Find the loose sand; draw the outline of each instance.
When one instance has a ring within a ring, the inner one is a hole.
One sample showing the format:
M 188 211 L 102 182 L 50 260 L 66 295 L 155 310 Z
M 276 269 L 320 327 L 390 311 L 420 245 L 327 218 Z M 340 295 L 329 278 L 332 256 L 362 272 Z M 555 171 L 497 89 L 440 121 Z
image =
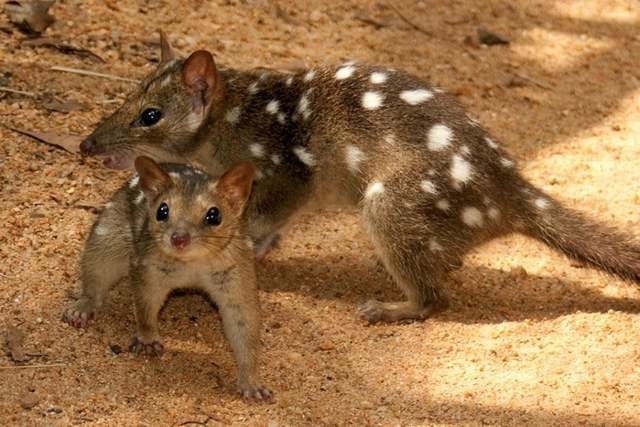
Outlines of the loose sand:
M 102 314 L 87 331 L 78 331 L 60 322 L 61 312 L 72 300 L 78 285 L 78 257 L 94 213 L 78 205 L 102 202 L 128 176 L 0 127 L 0 333 L 13 324 L 26 333 L 27 365 L 57 364 L 48 368 L 21 368 L 2 352 L 0 359 L 0 425 L 189 425 L 182 423 L 256 425 L 640 425 L 640 291 L 626 283 L 573 264 L 538 243 L 514 235 L 472 252 L 447 286 L 451 308 L 422 323 L 367 326 L 354 312 L 357 305 L 369 298 L 398 299 L 400 294 L 377 261 L 354 213 L 325 211 L 303 217 L 281 245 L 258 267 L 264 315 L 262 372 L 277 396 L 274 405 L 245 403 L 234 394 L 235 367 L 216 312 L 204 298 L 191 294 L 172 297 L 160 317 L 167 352 L 159 361 L 111 351 L 111 345 L 125 347 L 135 326 L 127 284 L 116 287 Z M 463 104 L 514 156 L 527 177 L 569 206 L 640 236 L 640 5 L 635 1 L 470 1 L 377 2 L 281 1 L 279 14 L 274 2 L 258 1 L 95 1 L 60 1 L 51 10 L 58 20 L 46 33 L 91 50 L 106 60 L 101 64 L 46 48 L 20 45 L 22 37 L 0 14 L 0 71 L 12 73 L 0 85 L 35 92 L 38 98 L 0 93 L 0 122 L 28 129 L 83 135 L 120 104 L 132 85 L 47 70 L 55 64 L 138 78 L 149 72 L 158 56 L 155 31 L 163 27 L 184 54 L 202 47 L 216 52 L 218 61 L 238 67 L 275 66 L 301 59 L 308 65 L 352 59 L 407 69 L 457 94 Z M 481 26 L 511 38 L 511 45 L 478 48 L 462 42 Z M 89 110 L 63 114 L 43 108 L 47 95 L 84 102 Z M 28 390 L 36 390 L 38 404 L 25 411 L 19 403 Z M 409 27 L 388 4 L 430 34 Z

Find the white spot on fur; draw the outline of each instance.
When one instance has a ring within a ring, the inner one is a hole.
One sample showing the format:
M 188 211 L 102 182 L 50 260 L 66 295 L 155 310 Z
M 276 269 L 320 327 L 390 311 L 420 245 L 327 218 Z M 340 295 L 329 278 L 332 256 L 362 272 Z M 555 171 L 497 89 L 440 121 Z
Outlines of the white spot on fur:
M 453 134 L 452 130 L 444 124 L 437 124 L 432 126 L 428 133 L 428 140 L 427 147 L 432 151 L 438 151 L 442 150 L 446 148 L 450 145 Z
M 502 157 L 500 159 L 501 164 L 506 168 L 508 168 L 513 167 L 514 163 L 512 160 Z
M 370 82 L 374 84 L 382 84 L 386 82 L 387 78 L 387 74 L 386 74 L 382 72 L 373 72 L 370 77 Z
M 138 186 L 139 180 L 139 176 L 136 174 L 130 179 L 129 184 L 129 188 L 134 188 L 137 184 Z
M 253 156 L 258 158 L 263 157 L 264 153 L 264 146 L 260 144 L 256 143 L 253 143 L 249 145 L 249 149 L 251 153 Z
M 294 155 L 295 154 L 300 160 L 300 161 L 310 167 L 314 166 L 316 163 L 315 159 L 312 153 L 311 153 L 305 148 L 301 146 L 297 146 L 293 148 Z
M 307 96 L 306 95 L 302 95 L 299 102 L 298 107 L 298 112 L 302 115 L 305 120 L 310 116 L 311 112 L 310 108 L 309 107 L 309 100 Z
M 438 242 L 435 238 L 431 237 L 429 241 L 429 249 L 433 252 L 443 251 L 444 249 Z
M 422 180 L 420 184 L 421 189 L 426 193 L 431 194 L 437 194 L 437 189 L 435 185 L 432 181 L 428 180 Z
M 499 219 L 500 215 L 500 211 L 496 208 L 494 207 L 492 207 L 488 209 L 487 213 L 488 217 L 494 220 L 495 220 Z
M 384 191 L 384 186 L 383 182 L 377 181 L 373 181 L 375 182 L 370 183 L 367 188 L 365 192 L 365 197 L 369 199 L 373 197 L 375 195 L 382 194 Z
M 434 176 L 436 175 L 436 171 L 434 169 L 430 169 L 428 172 L 429 177 L 430 176 Z
M 303 80 L 306 82 L 310 82 L 315 77 L 316 73 L 314 70 L 309 70 L 305 75 Z
M 270 114 L 275 114 L 278 112 L 279 108 L 279 101 L 274 99 L 275 100 L 271 100 L 266 106 L 265 110 Z
M 496 149 L 498 148 L 498 144 L 490 138 L 489 137 L 485 137 L 484 140 L 488 146 L 492 148 L 492 149 Z
M 462 211 L 461 216 L 462 220 L 467 226 L 471 227 L 475 227 L 477 228 L 482 227 L 483 223 L 483 215 L 481 211 L 474 207 L 465 207 Z
M 433 93 L 426 89 L 418 89 L 414 90 L 406 90 L 401 92 L 399 96 L 402 100 L 411 105 L 417 105 L 424 102 L 429 99 L 433 97 Z
M 113 208 L 114 205 L 113 202 L 107 202 L 105 205 L 105 209 L 109 209 Z
M 280 124 L 284 125 L 286 123 L 286 119 L 287 117 L 285 113 L 281 112 L 280 111 L 277 115 L 277 120 Z
M 535 199 L 534 203 L 536 207 L 543 210 L 548 208 L 550 204 L 549 201 L 544 198 L 540 197 L 540 198 Z
M 105 225 L 101 223 L 98 223 L 94 229 L 95 234 L 96 232 L 96 235 L 103 236 L 109 233 L 109 228 Z
M 450 205 L 449 201 L 445 199 L 441 199 L 436 203 L 436 207 L 441 210 L 443 211 L 447 211 L 450 209 Z
M 345 153 L 346 161 L 348 168 L 351 172 L 355 174 L 360 171 L 360 164 L 366 157 L 364 153 L 361 149 L 354 145 L 348 144 L 345 148 Z
M 175 172 L 170 172 L 169 174 L 171 178 L 174 178 L 172 179 L 176 180 L 180 179 L 180 174 Z
M 252 83 L 248 86 L 248 89 L 247 89 L 250 94 L 254 94 L 258 92 L 259 90 L 258 83 L 257 81 Z
M 363 94 L 362 99 L 362 104 L 365 109 L 370 110 L 374 110 L 379 108 L 383 105 L 384 96 L 378 92 L 368 91 Z
M 450 170 L 450 174 L 453 180 L 459 183 L 465 183 L 469 181 L 473 173 L 471 164 L 466 160 L 456 153 L 452 158 L 451 166 Z
M 135 205 L 136 204 L 140 204 L 144 199 L 144 193 L 142 192 L 140 192 L 136 197 L 134 200 Z
M 294 78 L 293 76 L 289 76 L 285 81 L 286 86 L 291 86 L 291 85 L 293 82 Z
M 355 70 L 355 68 L 353 65 L 349 64 L 338 69 L 334 77 L 338 80 L 343 80 L 348 78 L 352 76 Z
M 467 145 L 463 145 L 460 149 L 461 154 L 467 156 L 471 154 L 471 152 L 468 146 Z
M 391 133 L 388 133 L 388 134 L 384 136 L 384 139 L 385 143 L 389 144 L 393 144 L 396 142 L 396 138 L 395 134 Z
M 271 161 L 276 165 L 282 164 L 281 163 L 281 158 L 278 154 L 275 154 L 271 155 Z

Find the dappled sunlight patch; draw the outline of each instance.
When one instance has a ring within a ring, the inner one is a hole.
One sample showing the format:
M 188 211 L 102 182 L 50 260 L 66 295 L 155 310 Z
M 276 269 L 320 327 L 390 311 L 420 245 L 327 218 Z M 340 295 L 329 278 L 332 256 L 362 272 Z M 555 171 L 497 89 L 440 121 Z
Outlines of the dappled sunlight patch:
M 572 70 L 584 63 L 590 56 L 599 54 L 615 47 L 615 43 L 611 40 L 598 38 L 585 34 L 575 34 L 537 27 L 524 31 L 519 42 L 512 45 L 513 52 L 523 60 L 535 62 L 537 66 L 546 71 L 555 73 Z

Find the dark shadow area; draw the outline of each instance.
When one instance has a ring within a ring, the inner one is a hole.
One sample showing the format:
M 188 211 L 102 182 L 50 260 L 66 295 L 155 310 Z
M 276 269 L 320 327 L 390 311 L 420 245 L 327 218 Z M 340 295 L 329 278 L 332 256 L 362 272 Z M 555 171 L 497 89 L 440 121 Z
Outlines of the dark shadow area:
M 516 278 L 508 272 L 478 266 L 463 266 L 460 270 L 453 272 L 448 283 L 443 285 L 449 300 L 449 308 L 434 315 L 434 319 L 468 324 L 475 323 L 500 323 L 506 321 L 521 321 L 525 319 L 546 320 L 577 312 L 594 313 L 605 313 L 610 310 L 632 313 L 640 313 L 640 300 L 608 297 L 592 289 L 587 288 L 578 283 L 557 278 L 528 275 L 525 279 Z M 258 267 L 260 287 L 267 292 L 289 292 L 300 293 L 315 299 L 341 299 L 354 305 L 354 315 L 357 306 L 371 298 L 394 302 L 404 297 L 382 267 L 370 262 L 365 264 L 366 259 L 349 258 L 341 256 L 308 259 L 296 258 L 273 261 L 267 260 Z
M 385 39 L 384 46 L 399 46 L 406 42 L 405 37 L 415 38 L 420 51 L 434 64 L 445 64 L 445 67 L 414 68 L 418 74 L 460 95 L 462 103 L 468 105 L 471 113 L 484 114 L 481 124 L 489 128 L 517 159 L 527 162 L 542 149 L 563 141 L 597 125 L 619 108 L 620 101 L 640 88 L 640 75 L 637 71 L 640 64 L 640 41 L 636 36 L 640 31 L 640 22 L 578 19 L 553 13 L 536 2 L 508 5 L 484 5 L 470 11 L 455 2 L 430 2 L 428 10 L 409 7 L 404 13 L 422 28 L 434 29 L 429 36 L 404 25 L 398 25 L 405 31 L 378 30 L 378 34 Z M 592 39 L 605 45 L 601 51 L 566 52 L 569 59 L 567 67 L 552 71 L 546 69 L 544 60 L 522 56 L 509 46 L 495 46 L 484 49 L 465 46 L 462 41 L 468 36 L 474 36 L 480 27 L 497 30 L 508 27 L 507 34 L 513 45 L 538 44 L 540 48 L 553 48 L 530 37 L 528 33 L 534 29 Z M 525 75 L 521 88 L 508 85 L 513 76 Z M 379 56 L 395 60 L 394 54 L 381 49 Z M 444 57 L 435 46 L 445 44 L 449 50 Z M 508 118 L 503 114 L 505 104 L 509 107 Z M 492 70 L 491 75 L 480 70 Z M 489 112 L 496 112 L 495 118 L 490 116 Z M 457 24 L 443 24 L 443 20 Z

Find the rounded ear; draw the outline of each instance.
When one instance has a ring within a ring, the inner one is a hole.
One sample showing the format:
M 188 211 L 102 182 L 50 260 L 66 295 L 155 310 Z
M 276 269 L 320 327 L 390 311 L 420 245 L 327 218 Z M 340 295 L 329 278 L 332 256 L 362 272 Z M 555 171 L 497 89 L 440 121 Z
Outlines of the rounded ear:
M 159 29 L 160 39 L 161 53 L 160 66 L 174 59 L 178 56 L 172 47 L 168 38 L 164 31 L 160 30 Z
M 210 106 L 213 100 L 220 97 L 221 93 L 221 88 L 219 82 L 219 77 L 215 62 L 211 53 L 204 50 L 198 50 L 190 55 L 185 61 L 182 67 L 182 79 L 186 86 L 194 92 L 194 106 L 206 109 Z
M 233 208 L 241 210 L 244 206 L 251 192 L 254 177 L 256 169 L 252 163 L 246 162 L 238 162 L 231 167 L 217 182 L 216 187 L 219 196 L 224 198 L 229 201 Z
M 152 198 L 164 191 L 173 185 L 171 178 L 154 160 L 146 156 L 140 156 L 135 159 L 134 166 L 140 178 L 140 185 L 145 194 L 151 198 Z

